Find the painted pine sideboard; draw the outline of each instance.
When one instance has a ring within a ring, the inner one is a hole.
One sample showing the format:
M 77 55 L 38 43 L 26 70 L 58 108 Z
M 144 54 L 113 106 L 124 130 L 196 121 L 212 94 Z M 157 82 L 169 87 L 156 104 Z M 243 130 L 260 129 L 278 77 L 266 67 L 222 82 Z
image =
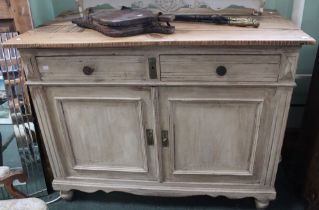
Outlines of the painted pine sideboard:
M 277 196 L 274 186 L 286 124 L 292 92 L 295 85 L 295 74 L 298 58 L 298 51 L 303 44 L 314 44 L 315 40 L 275 13 L 266 13 L 260 19 L 261 25 L 259 29 L 211 25 L 202 23 L 176 23 L 176 33 L 171 35 L 151 34 L 125 38 L 110 38 L 91 30 L 80 28 L 70 23 L 59 23 L 40 28 L 21 35 L 5 43 L 3 47 L 16 47 L 20 49 L 34 106 L 54 175 L 53 187 L 66 199 L 71 199 L 73 190 L 88 192 L 102 190 L 106 192 L 121 191 L 140 195 L 173 196 L 207 195 L 234 198 L 254 197 L 258 208 L 263 209 Z

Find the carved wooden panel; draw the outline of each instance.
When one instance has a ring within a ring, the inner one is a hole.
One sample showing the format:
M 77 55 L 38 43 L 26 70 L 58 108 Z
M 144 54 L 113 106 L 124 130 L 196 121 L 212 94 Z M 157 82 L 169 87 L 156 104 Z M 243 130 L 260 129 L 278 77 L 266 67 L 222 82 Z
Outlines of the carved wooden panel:
M 299 54 L 295 53 L 293 54 L 286 54 L 282 56 L 281 70 L 281 74 L 279 76 L 279 81 L 281 82 L 285 82 L 295 80 L 295 78 L 297 67 L 298 62 Z
M 134 174 L 138 177 L 146 177 L 152 174 L 155 163 L 150 162 L 154 153 L 149 148 L 146 141 L 146 129 L 153 129 L 153 123 L 150 113 L 153 107 L 150 107 L 151 100 L 149 90 L 133 90 L 129 88 L 122 88 L 126 90 L 120 90 L 112 88 L 76 88 L 69 87 L 67 88 L 48 88 L 47 92 L 50 96 L 49 103 L 52 108 L 56 110 L 54 114 L 55 122 L 59 122 L 58 140 L 57 144 L 62 143 L 64 152 L 64 161 L 62 165 L 69 165 L 68 170 L 69 175 L 76 176 L 81 176 L 85 174 L 91 174 L 92 177 L 112 178 L 125 177 L 131 174 L 130 179 L 134 179 Z
M 204 99 L 180 99 L 170 98 L 170 127 L 173 133 L 174 141 L 171 146 L 174 147 L 174 151 L 173 174 L 182 174 L 235 175 L 252 175 L 261 114 L 263 99 L 258 99 L 254 100 L 250 99 Z
M 65 98 L 56 98 L 59 104 L 60 118 L 65 124 L 73 152 L 74 164 L 74 169 L 79 170 L 87 170 L 126 171 L 147 172 L 146 152 L 145 145 L 143 116 L 142 101 L 140 98 L 130 98 L 80 97 L 67 97 Z
M 269 131 L 272 125 L 274 98 L 276 97 L 275 90 L 265 90 L 250 88 L 244 88 L 239 90 L 228 88 L 223 90 L 219 88 L 188 88 L 182 89 L 176 88 L 169 91 L 164 88 L 160 91 L 161 114 L 163 126 L 167 128 L 169 132 L 169 146 L 164 151 L 167 157 L 166 162 L 167 178 L 170 180 L 184 180 L 197 182 L 212 181 L 218 181 L 218 177 L 231 182 L 241 178 L 242 182 L 254 183 L 257 176 L 259 182 L 262 178 L 262 172 L 259 167 L 267 160 L 266 156 L 267 145 L 266 140 L 272 137 Z M 242 91 L 239 95 L 237 91 Z

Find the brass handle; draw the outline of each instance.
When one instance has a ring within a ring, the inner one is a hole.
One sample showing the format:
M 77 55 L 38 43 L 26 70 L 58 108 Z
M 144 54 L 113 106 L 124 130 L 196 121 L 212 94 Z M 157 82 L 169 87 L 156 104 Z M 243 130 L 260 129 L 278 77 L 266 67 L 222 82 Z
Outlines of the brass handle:
M 251 26 L 257 28 L 261 25 L 260 24 L 256 19 L 248 17 L 248 18 L 232 17 L 228 17 L 229 23 L 229 25 L 244 27 L 248 27 Z
M 94 69 L 88 66 L 84 66 L 83 69 L 83 73 L 86 75 L 92 75 L 94 71 Z
M 154 139 L 153 130 L 151 129 L 146 129 L 146 132 L 147 144 L 150 146 L 154 145 Z
M 221 76 L 225 76 L 227 72 L 227 68 L 224 66 L 220 66 L 218 67 L 217 67 L 216 71 L 217 75 Z
M 163 130 L 161 133 L 162 141 L 162 146 L 164 147 L 168 147 L 169 143 L 168 135 L 168 131 L 167 130 Z

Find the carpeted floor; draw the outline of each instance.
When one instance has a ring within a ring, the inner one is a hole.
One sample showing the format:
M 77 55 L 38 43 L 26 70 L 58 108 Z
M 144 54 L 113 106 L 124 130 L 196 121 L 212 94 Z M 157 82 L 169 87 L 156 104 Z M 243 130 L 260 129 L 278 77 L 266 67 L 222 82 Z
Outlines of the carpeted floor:
M 179 209 L 191 210 L 254 210 L 255 208 L 253 199 L 232 200 L 221 197 L 217 198 L 213 198 L 206 196 L 200 196 L 177 198 L 149 197 L 138 196 L 124 193 L 116 192 L 108 194 L 101 192 L 90 194 L 78 192 L 76 190 L 73 201 L 69 202 L 62 200 L 56 202 L 49 205 L 49 210 L 123 210 L 181 210 Z M 282 169 L 280 169 L 276 184 L 278 193 L 276 201 L 273 201 L 267 210 L 304 210 L 304 206 L 301 198 L 298 197 L 291 186 L 294 186 L 288 182 L 287 176 L 284 175 Z M 51 199 L 54 195 L 54 194 L 49 197 L 45 198 L 45 200 Z

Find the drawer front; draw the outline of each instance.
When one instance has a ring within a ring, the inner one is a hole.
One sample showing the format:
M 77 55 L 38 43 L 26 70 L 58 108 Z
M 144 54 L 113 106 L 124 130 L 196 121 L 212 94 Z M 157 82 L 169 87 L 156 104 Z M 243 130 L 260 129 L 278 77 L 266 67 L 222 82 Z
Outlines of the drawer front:
M 269 82 L 277 82 L 279 73 L 281 56 L 279 55 L 163 55 L 160 56 L 161 70 L 161 81 L 223 81 L 246 82 L 260 81 Z
M 61 57 L 37 57 L 36 59 L 41 79 L 45 81 L 98 81 L 125 80 L 146 80 L 147 74 L 144 56 L 75 56 Z

